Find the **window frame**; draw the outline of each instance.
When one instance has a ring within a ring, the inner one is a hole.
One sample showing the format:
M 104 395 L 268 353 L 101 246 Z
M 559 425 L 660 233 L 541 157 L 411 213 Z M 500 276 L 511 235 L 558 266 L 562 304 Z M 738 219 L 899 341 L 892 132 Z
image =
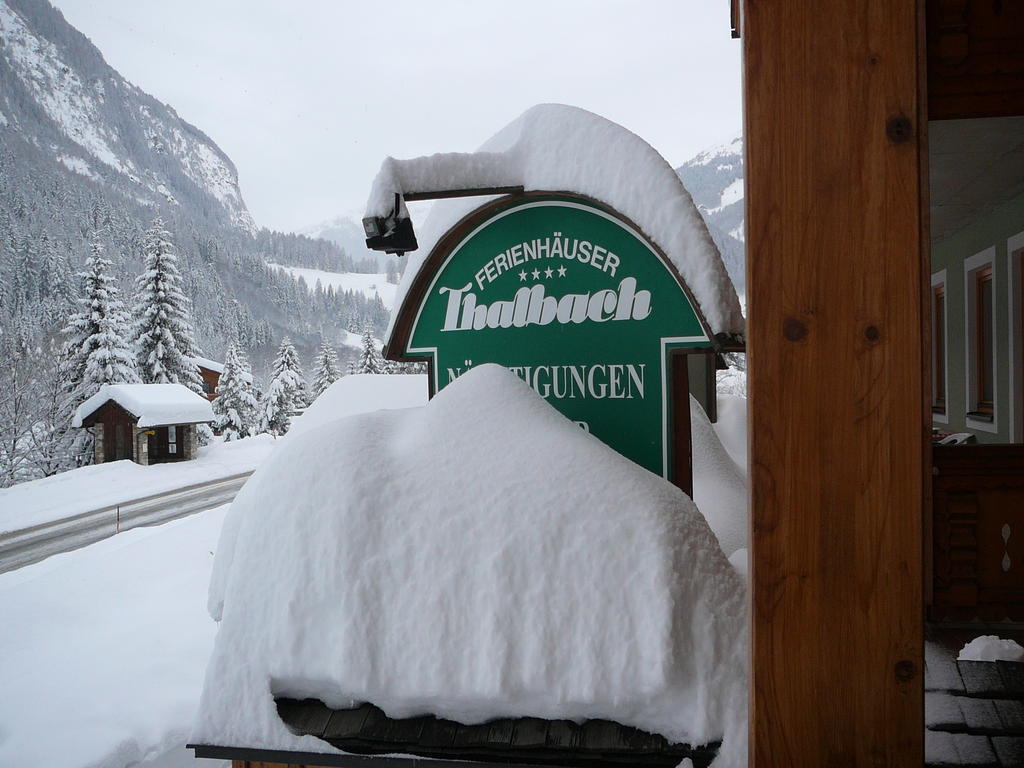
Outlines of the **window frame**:
M 1009 349 L 1009 392 L 1008 405 L 1009 441 L 1015 443 L 1024 442 L 1024 230 L 1008 238 L 1006 242 L 1007 250 Z
M 965 420 L 967 428 L 997 434 L 999 417 L 998 398 L 999 359 L 995 349 L 997 336 L 997 273 L 995 267 L 995 245 L 964 260 L 965 328 L 965 363 L 966 385 Z M 980 287 L 987 280 L 991 280 L 991 317 L 989 323 L 983 323 L 981 317 Z M 985 329 L 993 346 L 991 372 L 984 370 L 983 343 Z M 981 395 L 984 386 L 991 377 L 991 401 L 983 401 Z
M 949 341 L 948 327 L 949 317 L 949 297 L 947 287 L 947 271 L 943 269 L 931 276 L 931 287 L 930 306 L 932 326 L 931 353 L 931 404 L 933 421 L 942 424 L 949 424 Z M 942 313 L 941 322 L 938 316 L 938 299 L 941 295 L 942 301 Z

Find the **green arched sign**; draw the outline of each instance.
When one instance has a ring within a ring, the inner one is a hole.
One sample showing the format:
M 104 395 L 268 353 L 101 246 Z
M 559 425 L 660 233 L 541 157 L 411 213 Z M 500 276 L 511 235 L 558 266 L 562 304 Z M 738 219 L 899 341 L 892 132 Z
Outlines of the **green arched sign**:
M 713 346 L 707 327 L 676 270 L 642 232 L 623 217 L 592 200 L 576 196 L 532 194 L 501 199 L 474 212 L 442 238 L 427 259 L 401 306 L 387 354 L 391 358 L 429 362 L 432 395 L 477 364 L 498 363 L 510 369 L 563 413 L 622 454 L 659 475 L 672 479 L 672 352 Z

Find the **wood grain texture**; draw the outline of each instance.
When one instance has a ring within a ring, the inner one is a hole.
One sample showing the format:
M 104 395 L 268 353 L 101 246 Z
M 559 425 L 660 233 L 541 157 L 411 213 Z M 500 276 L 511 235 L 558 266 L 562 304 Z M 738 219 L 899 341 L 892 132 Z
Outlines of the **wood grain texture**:
M 834 0 L 825 7 L 811 0 L 744 0 L 748 327 L 752 537 L 752 766 L 920 766 L 923 762 L 922 520 L 928 428 L 925 328 L 927 262 L 922 207 L 922 154 L 925 107 L 921 88 L 923 29 L 920 6 L 894 0 Z

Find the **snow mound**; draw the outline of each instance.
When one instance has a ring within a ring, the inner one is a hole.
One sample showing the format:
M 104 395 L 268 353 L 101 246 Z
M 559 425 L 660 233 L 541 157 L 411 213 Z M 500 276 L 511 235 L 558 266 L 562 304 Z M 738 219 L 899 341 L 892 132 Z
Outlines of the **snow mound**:
M 747 472 L 747 397 L 718 392 L 717 401 L 717 421 L 714 426 L 717 434 L 723 445 L 738 466 Z
M 386 158 L 373 184 L 365 216 L 386 217 L 393 210 L 395 194 L 521 185 L 526 191 L 563 191 L 586 195 L 605 203 L 631 219 L 673 262 L 696 299 L 713 333 L 743 334 L 744 324 L 739 300 L 720 255 L 694 203 L 670 164 L 646 141 L 621 126 L 586 110 L 559 104 L 543 104 L 531 108 L 482 145 L 476 153 L 446 153 L 405 160 Z M 420 247 L 411 257 L 397 291 L 395 306 L 400 306 L 418 271 L 441 236 L 464 216 L 488 200 L 477 197 L 436 201 L 423 227 L 416 228 Z M 387 332 L 390 340 L 396 315 L 392 313 L 392 325 Z
M 962 648 L 958 656 L 958 660 L 975 661 L 1001 661 L 1024 662 L 1024 647 L 1012 639 L 1003 639 L 993 635 L 975 637 Z
M 509 371 L 495 365 L 480 365 L 444 389 L 423 408 L 360 415 L 333 421 L 286 440 L 240 491 L 224 527 L 211 581 L 210 608 L 222 624 L 209 665 L 193 743 L 331 752 L 326 742 L 291 734 L 277 716 L 272 696 L 318 697 L 334 708 L 370 701 L 395 718 L 430 713 L 469 724 L 501 717 L 608 718 L 694 744 L 725 738 L 717 766 L 746 765 L 746 628 L 744 586 L 693 503 L 679 489 L 624 458 L 567 420 Z
M 294 420 L 288 434 L 293 436 L 343 417 L 386 409 L 399 409 L 426 405 L 428 397 L 428 383 L 426 374 L 407 374 L 399 375 L 377 374 L 351 374 L 333 382 L 302 414 Z
M 169 383 L 165 384 L 105 384 L 92 396 L 79 406 L 73 419 L 72 426 L 81 428 L 83 420 L 108 401 L 113 401 L 138 418 L 138 428 L 214 421 L 210 402 L 181 384 Z
M 694 500 L 716 536 L 724 553 L 730 556 L 740 549 L 748 546 L 748 507 L 746 473 L 733 458 L 723 444 L 714 426 L 696 399 L 690 396 L 693 457 L 693 472 Z

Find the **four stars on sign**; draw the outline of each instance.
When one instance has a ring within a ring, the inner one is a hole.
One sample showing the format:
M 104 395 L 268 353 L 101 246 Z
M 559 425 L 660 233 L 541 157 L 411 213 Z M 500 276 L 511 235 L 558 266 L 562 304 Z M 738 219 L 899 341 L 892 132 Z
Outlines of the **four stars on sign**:
M 547 279 L 552 278 L 556 272 L 559 277 L 565 277 L 568 269 L 563 265 L 556 270 L 549 267 L 542 271 L 536 268 L 528 273 L 525 269 L 521 270 L 518 274 L 521 282 L 526 282 L 529 276 L 534 280 L 539 280 L 542 274 Z

